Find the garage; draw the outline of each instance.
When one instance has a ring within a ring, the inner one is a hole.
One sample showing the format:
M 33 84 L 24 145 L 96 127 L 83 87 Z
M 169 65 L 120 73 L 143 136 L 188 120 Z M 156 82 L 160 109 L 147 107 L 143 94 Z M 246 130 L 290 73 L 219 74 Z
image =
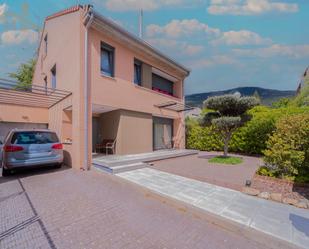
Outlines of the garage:
M 14 122 L 0 122 L 0 141 L 3 142 L 5 138 L 9 131 L 15 128 L 22 129 L 32 129 L 36 128 L 39 129 L 44 129 L 48 127 L 48 125 L 47 124 L 37 123 L 32 123 Z

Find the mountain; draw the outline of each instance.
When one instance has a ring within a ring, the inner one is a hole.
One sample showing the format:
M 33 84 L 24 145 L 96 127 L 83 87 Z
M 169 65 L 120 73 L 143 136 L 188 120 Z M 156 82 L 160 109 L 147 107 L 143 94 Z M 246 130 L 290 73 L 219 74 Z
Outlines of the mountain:
M 243 96 L 251 96 L 257 91 L 261 99 L 263 105 L 270 105 L 274 102 L 281 98 L 287 98 L 295 96 L 296 92 L 297 91 L 284 91 L 271 89 L 267 89 L 258 87 L 237 87 L 239 88 L 228 89 L 230 90 L 217 91 L 201 93 L 193 94 L 185 96 L 185 100 L 187 105 L 197 107 L 202 107 L 203 101 L 207 99 L 210 96 L 215 96 L 227 94 L 232 94 L 238 92 Z

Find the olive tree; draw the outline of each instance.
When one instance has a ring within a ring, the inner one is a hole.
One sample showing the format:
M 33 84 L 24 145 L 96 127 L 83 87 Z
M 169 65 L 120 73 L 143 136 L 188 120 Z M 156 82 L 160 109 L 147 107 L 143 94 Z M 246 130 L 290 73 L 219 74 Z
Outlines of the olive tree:
M 218 133 L 222 136 L 224 145 L 224 156 L 226 157 L 228 154 L 229 143 L 233 133 L 236 129 L 240 127 L 251 118 L 245 114 L 248 110 L 259 104 L 259 100 L 254 97 L 242 97 L 238 95 L 230 95 L 226 95 L 210 97 L 204 101 L 204 107 L 211 110 L 203 117 L 202 124 L 205 126 L 213 125 Z

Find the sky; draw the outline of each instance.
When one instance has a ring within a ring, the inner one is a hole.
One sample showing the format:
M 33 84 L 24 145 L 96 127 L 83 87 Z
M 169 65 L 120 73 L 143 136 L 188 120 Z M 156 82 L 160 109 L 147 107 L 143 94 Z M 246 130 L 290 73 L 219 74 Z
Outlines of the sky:
M 9 0 L 0 2 L 0 78 L 8 78 L 9 72 L 15 72 L 19 65 L 36 56 L 36 51 L 41 30 L 46 16 L 76 4 L 92 4 L 97 11 L 116 22 L 132 33 L 138 34 L 138 23 L 139 9 L 143 8 L 143 38 L 148 42 L 178 62 L 191 69 L 191 73 L 185 82 L 185 94 L 228 89 L 243 86 L 255 86 L 283 90 L 295 90 L 300 80 L 301 75 L 309 64 L 309 0 L 95 0 L 91 1 L 57 0 L 27 0 Z

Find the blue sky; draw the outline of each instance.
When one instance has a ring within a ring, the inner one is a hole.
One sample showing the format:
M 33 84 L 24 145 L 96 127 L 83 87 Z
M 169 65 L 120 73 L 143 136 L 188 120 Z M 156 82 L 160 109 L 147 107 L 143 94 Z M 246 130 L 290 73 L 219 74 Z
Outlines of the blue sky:
M 15 0 L 0 1 L 0 77 L 8 78 L 8 72 L 14 72 L 20 63 L 26 61 L 35 56 L 40 29 L 46 16 L 78 3 L 82 4 L 87 3 L 93 4 L 96 10 L 120 24 L 133 33 L 138 34 L 138 11 L 141 6 L 144 10 L 144 39 L 193 71 L 186 81 L 185 90 L 186 94 L 208 91 L 221 90 L 241 86 L 256 86 L 275 89 L 296 89 L 302 73 L 309 64 L 309 0 L 303 0 L 137 0 L 102 0 L 84 1 L 62 0 L 29 1 Z

